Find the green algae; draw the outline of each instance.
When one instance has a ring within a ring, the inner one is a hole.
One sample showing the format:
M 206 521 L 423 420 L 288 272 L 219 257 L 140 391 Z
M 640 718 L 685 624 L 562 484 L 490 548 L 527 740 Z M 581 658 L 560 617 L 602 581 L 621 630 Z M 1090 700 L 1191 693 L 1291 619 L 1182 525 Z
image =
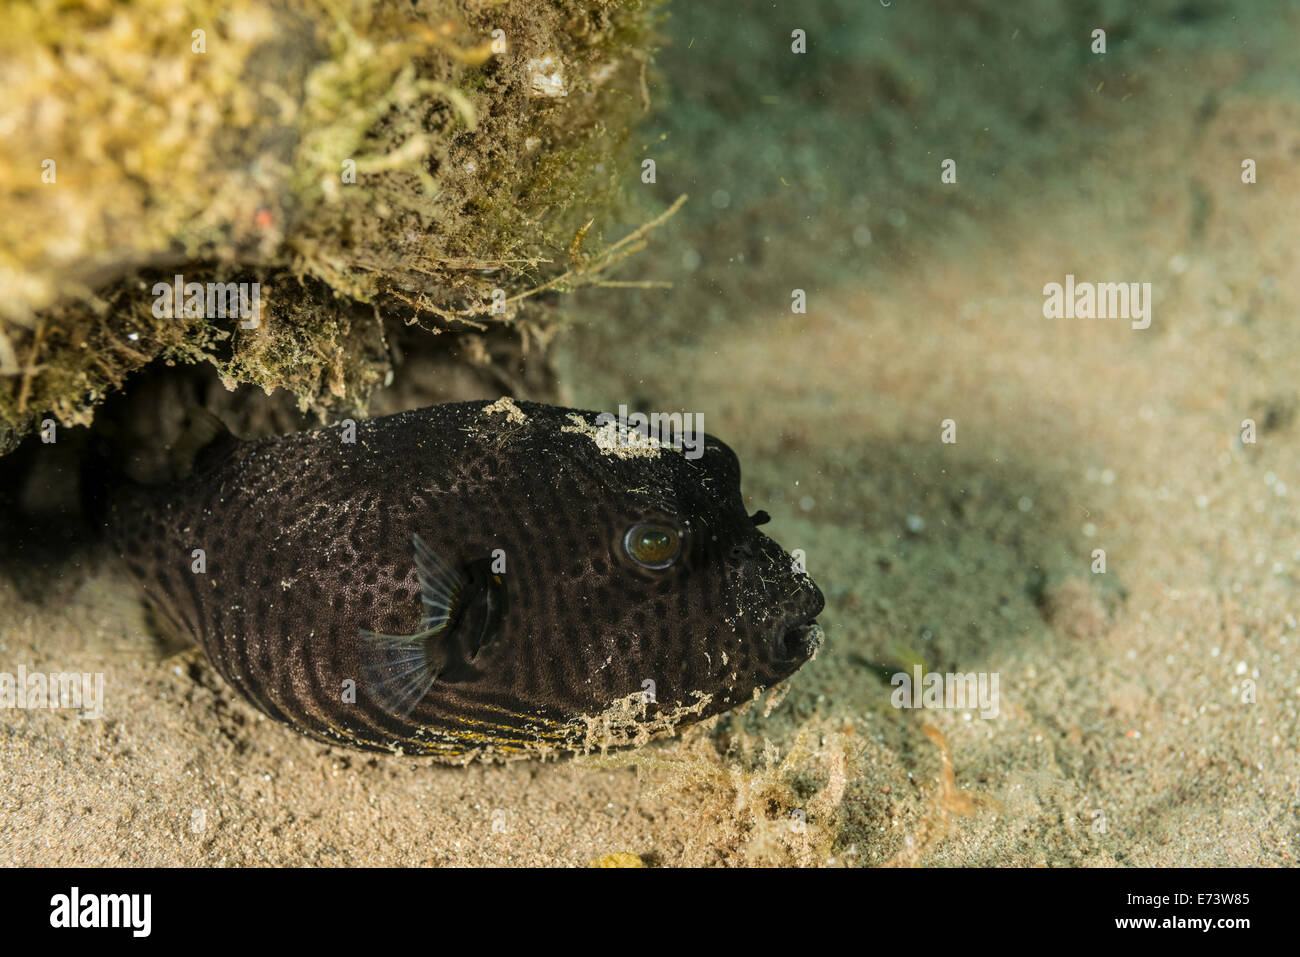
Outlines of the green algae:
M 593 223 L 609 223 L 620 202 L 619 152 L 642 109 L 644 67 L 656 29 L 654 0 L 583 0 L 576 2 L 429 0 L 415 4 L 369 0 L 206 0 L 67 3 L 29 0 L 7 11 L 10 28 L 0 40 L 0 126 L 7 146 L 0 160 L 0 438 L 0 453 L 9 450 L 47 414 L 66 425 L 90 423 L 96 405 L 128 375 L 153 361 L 213 363 L 226 383 L 286 389 L 318 416 L 365 409 L 370 392 L 392 374 L 390 336 L 410 324 L 432 333 L 512 327 L 523 341 L 545 341 L 549 317 L 533 305 L 532 290 L 564 291 L 584 282 L 579 242 Z M 154 286 L 177 275 L 187 282 L 259 282 L 265 307 L 256 329 L 218 316 L 156 316 Z M 603 244 L 598 224 L 589 240 Z

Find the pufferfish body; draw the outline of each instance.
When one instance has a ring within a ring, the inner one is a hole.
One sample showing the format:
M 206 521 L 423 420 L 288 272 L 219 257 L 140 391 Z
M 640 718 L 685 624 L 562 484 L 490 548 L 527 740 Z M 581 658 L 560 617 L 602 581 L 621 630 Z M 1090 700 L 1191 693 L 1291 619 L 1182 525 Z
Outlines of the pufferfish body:
M 637 729 L 659 732 L 733 708 L 790 675 L 817 651 L 822 593 L 786 552 L 756 528 L 767 516 L 745 513 L 735 453 L 711 436 L 704 436 L 701 456 L 660 441 L 613 442 L 594 412 L 505 400 L 447 404 L 315 431 L 250 442 L 226 437 L 210 446 L 185 481 L 161 488 L 124 490 L 111 504 L 109 530 L 132 575 L 170 627 L 195 640 L 224 679 L 264 714 L 326 743 L 464 761 L 577 751 L 638 738 Z

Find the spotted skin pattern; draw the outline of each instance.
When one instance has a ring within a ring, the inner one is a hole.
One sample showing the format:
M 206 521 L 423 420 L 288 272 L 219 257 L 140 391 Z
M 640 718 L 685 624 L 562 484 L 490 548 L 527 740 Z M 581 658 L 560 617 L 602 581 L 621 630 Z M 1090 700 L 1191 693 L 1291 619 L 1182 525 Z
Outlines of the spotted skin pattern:
M 469 402 L 436 406 L 356 423 L 353 443 L 342 426 L 251 442 L 223 441 L 184 482 L 160 488 L 125 489 L 112 503 L 109 529 L 129 570 L 165 622 L 198 643 L 221 676 L 263 713 L 319 740 L 366 750 L 433 755 L 450 760 L 511 758 L 591 747 L 591 717 L 652 686 L 641 711 L 645 720 L 667 728 L 728 710 L 790 675 L 815 652 L 821 633 L 812 623 L 824 603 L 819 589 L 779 546 L 760 532 L 742 504 L 738 459 L 726 445 L 708 435 L 698 459 L 668 446 L 626 456 L 599 445 L 589 429 L 599 413 L 534 404 Z M 404 717 L 385 704 L 367 679 L 368 631 L 401 637 L 419 632 L 424 612 L 412 544 L 416 535 L 453 570 L 493 563 L 490 584 L 505 600 L 487 640 L 466 649 L 450 628 L 446 640 L 452 660 Z M 626 553 L 627 529 L 647 520 L 681 530 L 681 555 L 666 569 L 642 568 Z M 195 572 L 195 549 L 202 549 L 205 568 Z

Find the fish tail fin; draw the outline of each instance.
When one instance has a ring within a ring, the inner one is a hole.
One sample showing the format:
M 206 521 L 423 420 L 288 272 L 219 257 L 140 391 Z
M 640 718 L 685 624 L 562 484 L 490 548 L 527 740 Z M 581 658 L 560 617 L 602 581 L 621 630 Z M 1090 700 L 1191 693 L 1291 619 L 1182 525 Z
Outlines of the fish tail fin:
M 239 441 L 221 418 L 205 407 L 195 406 L 188 410 L 185 430 L 174 451 L 173 467 L 178 471 L 186 473 L 200 470 L 208 465 L 225 457 L 238 445 Z
M 185 479 L 232 453 L 240 443 L 222 419 L 201 404 L 201 398 L 184 379 L 143 382 L 139 395 L 120 393 L 109 398 L 97 413 L 81 475 L 83 510 L 98 528 L 108 523 L 115 502 L 152 499 L 152 489 Z

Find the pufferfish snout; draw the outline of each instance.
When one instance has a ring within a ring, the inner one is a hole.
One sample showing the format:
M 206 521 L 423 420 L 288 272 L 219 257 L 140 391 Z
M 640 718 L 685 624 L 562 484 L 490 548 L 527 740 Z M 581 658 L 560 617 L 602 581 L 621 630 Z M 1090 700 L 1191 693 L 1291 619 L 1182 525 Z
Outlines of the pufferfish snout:
M 798 569 L 795 560 L 774 541 L 762 533 L 756 532 L 750 537 L 742 537 L 730 550 L 729 565 L 733 570 L 732 586 L 735 592 L 763 596 L 753 603 L 756 609 L 754 642 L 760 643 L 766 638 L 767 656 L 771 670 L 755 681 L 755 685 L 770 685 L 788 676 L 816 653 L 821 643 L 821 630 L 813 621 L 823 608 L 824 600 L 820 590 Z M 770 520 L 766 512 L 759 512 L 749 518 L 756 528 Z M 738 627 L 738 632 L 744 634 L 744 625 Z
M 818 650 L 823 597 L 802 566 L 759 529 L 769 516 L 744 509 L 737 456 L 719 440 L 705 435 L 698 457 L 670 444 L 614 442 L 595 412 L 505 400 L 448 404 L 357 423 L 354 433 L 339 427 L 254 442 L 213 442 L 185 481 L 165 488 L 127 488 L 114 498 L 109 527 L 128 568 L 166 624 L 197 642 L 223 678 L 266 715 L 327 743 L 459 760 L 539 755 L 637 741 L 737 706 L 792 674 Z

